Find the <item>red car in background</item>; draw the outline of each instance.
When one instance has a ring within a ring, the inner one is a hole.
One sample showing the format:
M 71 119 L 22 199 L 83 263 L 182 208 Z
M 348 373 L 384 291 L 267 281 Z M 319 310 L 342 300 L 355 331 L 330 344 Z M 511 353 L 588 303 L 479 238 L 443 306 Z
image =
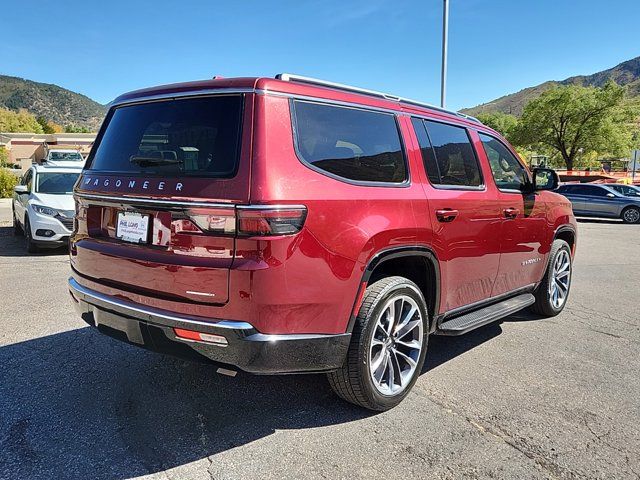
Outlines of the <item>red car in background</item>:
M 82 319 L 105 334 L 153 350 L 185 356 L 205 357 L 221 365 L 221 372 L 240 370 L 259 374 L 325 372 L 338 396 L 374 411 L 392 408 L 406 396 L 423 368 L 429 335 L 459 335 L 528 307 L 546 316 L 559 314 L 568 299 L 577 229 L 569 201 L 554 192 L 558 177 L 549 169 L 528 170 L 501 136 L 471 117 L 383 93 L 285 74 L 272 78 L 219 79 L 157 87 L 124 94 L 113 102 L 75 190 L 77 217 L 70 250 L 72 274 L 68 287 Z

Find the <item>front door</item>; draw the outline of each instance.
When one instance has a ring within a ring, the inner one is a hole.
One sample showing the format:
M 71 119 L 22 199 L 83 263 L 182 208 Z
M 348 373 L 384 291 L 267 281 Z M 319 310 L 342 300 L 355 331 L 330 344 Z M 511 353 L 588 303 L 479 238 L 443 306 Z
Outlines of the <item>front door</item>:
M 542 278 L 546 265 L 545 259 L 549 248 L 547 235 L 546 214 L 546 205 L 539 199 L 540 195 L 534 192 L 524 193 L 532 182 L 529 173 L 516 156 L 501 140 L 484 133 L 479 133 L 481 148 L 479 154 L 485 156 L 490 167 L 492 176 L 496 186 L 500 213 L 502 220 L 499 232 L 501 253 L 500 264 L 492 296 L 504 294 L 536 283 Z
M 412 122 L 421 152 L 427 178 L 423 183 L 429 206 L 433 229 L 433 247 L 440 263 L 441 283 L 440 314 L 445 312 L 484 300 L 491 296 L 498 269 L 500 250 L 499 230 L 502 220 L 497 199 L 494 192 L 486 188 L 483 174 L 474 151 L 468 131 L 462 127 L 413 117 Z

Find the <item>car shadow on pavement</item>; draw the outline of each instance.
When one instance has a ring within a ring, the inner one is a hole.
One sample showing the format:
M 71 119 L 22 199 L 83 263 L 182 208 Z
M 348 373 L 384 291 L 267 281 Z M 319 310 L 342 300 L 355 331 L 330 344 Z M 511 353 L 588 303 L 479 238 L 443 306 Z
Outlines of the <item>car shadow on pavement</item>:
M 580 223 L 603 224 L 625 225 L 625 224 L 622 220 L 618 219 L 608 219 L 586 218 L 577 218 L 577 222 Z
M 0 347 L 0 478 L 123 479 L 162 471 L 202 459 L 214 454 L 270 436 L 278 430 L 314 428 L 360 420 L 374 414 L 342 401 L 334 395 L 323 375 L 256 376 L 240 373 L 234 378 L 218 375 L 213 365 L 190 362 L 150 352 L 116 341 L 88 327 Z M 432 337 L 427 371 L 498 335 L 501 330 L 499 326 L 490 326 L 461 338 Z
M 49 256 L 64 255 L 68 254 L 68 248 L 65 246 L 53 249 L 43 249 L 37 253 L 28 253 L 26 248 L 24 236 L 14 236 L 12 226 L 2 226 L 0 229 L 0 257 L 45 256 Z
M 268 436 L 281 429 L 302 429 L 342 423 L 367 417 L 372 414 L 340 400 L 330 391 L 324 375 L 308 375 L 272 377 L 252 376 L 240 373 L 234 378 L 218 375 L 214 366 L 185 361 L 147 351 L 110 339 L 88 327 L 0 347 L 0 478 L 122 479 L 157 472 L 205 458 L 209 456 Z
M 502 329 L 499 323 L 493 323 L 459 336 L 448 336 L 430 335 L 426 360 L 422 370 L 423 374 L 482 344 L 496 337 L 502 333 Z

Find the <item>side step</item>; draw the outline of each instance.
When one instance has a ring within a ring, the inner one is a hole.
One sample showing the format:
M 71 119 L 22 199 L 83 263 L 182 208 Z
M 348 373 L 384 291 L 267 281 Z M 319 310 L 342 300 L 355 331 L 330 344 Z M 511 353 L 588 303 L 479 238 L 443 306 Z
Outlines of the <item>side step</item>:
M 464 334 L 472 330 L 490 323 L 515 313 L 531 305 L 536 301 L 532 294 L 528 293 L 520 295 L 448 320 L 440 324 L 435 333 L 441 335 L 455 336 Z

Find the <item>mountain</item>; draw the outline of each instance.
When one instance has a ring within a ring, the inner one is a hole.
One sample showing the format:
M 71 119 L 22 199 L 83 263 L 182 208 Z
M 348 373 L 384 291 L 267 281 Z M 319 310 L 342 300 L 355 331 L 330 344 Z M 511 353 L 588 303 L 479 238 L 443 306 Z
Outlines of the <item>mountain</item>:
M 548 81 L 533 87 L 526 88 L 516 93 L 510 94 L 489 102 L 471 108 L 460 110 L 464 113 L 471 115 L 477 115 L 481 113 L 499 111 L 505 113 L 509 113 L 519 116 L 528 102 L 554 86 L 576 84 L 576 85 L 601 87 L 609 81 L 613 81 L 620 85 L 627 86 L 629 97 L 640 97 L 640 57 L 636 57 L 609 69 L 589 75 L 574 76 L 561 81 Z
M 47 119 L 64 126 L 70 125 L 87 127 L 96 132 L 106 112 L 106 107 L 85 96 L 60 87 L 56 85 L 36 82 L 20 78 L 0 75 L 0 107 L 12 110 L 24 109 L 37 116 L 41 115 Z

